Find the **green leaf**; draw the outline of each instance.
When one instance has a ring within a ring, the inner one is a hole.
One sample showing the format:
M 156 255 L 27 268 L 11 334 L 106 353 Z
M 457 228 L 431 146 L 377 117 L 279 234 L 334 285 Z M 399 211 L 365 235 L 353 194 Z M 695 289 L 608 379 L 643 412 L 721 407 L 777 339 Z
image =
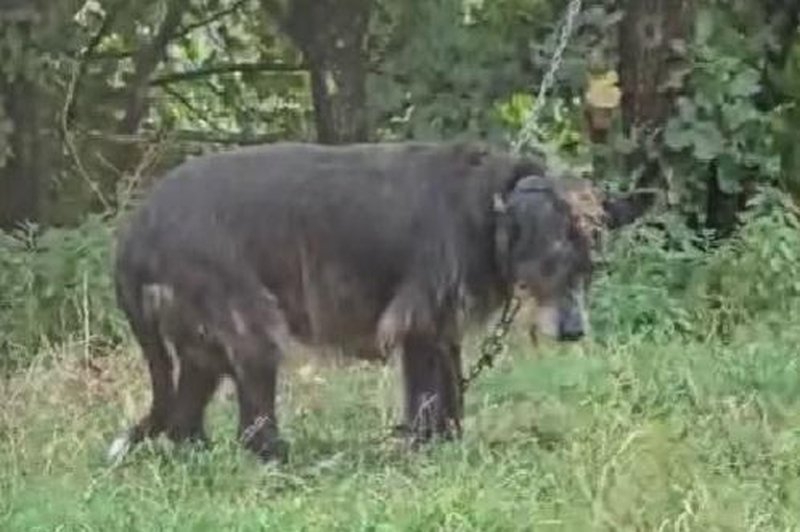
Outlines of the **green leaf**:
M 740 167 L 728 156 L 722 156 L 717 163 L 716 180 L 721 191 L 727 194 L 734 194 L 739 192 L 744 173 Z
M 759 115 L 757 110 L 753 106 L 751 102 L 747 100 L 736 100 L 735 103 L 723 106 L 721 112 L 724 124 L 729 131 L 736 131 L 749 121 L 757 120 Z
M 715 124 L 706 121 L 697 123 L 692 132 L 694 143 L 694 154 L 697 159 L 707 162 L 713 159 L 723 152 L 724 148 L 724 138 Z
M 738 97 L 749 97 L 760 91 L 760 77 L 759 73 L 752 69 L 749 68 L 737 73 L 727 87 L 727 92 L 733 96 Z
M 676 151 L 686 148 L 693 144 L 691 130 L 684 128 L 681 120 L 676 118 L 671 118 L 668 122 L 664 132 L 664 141 L 668 147 Z
M 713 31 L 714 21 L 714 15 L 710 9 L 700 9 L 697 14 L 695 21 L 695 30 L 696 42 L 699 44 L 706 44 L 710 39 Z
M 677 101 L 678 114 L 684 121 L 688 122 L 695 121 L 697 114 L 697 108 L 695 103 L 690 99 L 686 97 L 680 97 Z

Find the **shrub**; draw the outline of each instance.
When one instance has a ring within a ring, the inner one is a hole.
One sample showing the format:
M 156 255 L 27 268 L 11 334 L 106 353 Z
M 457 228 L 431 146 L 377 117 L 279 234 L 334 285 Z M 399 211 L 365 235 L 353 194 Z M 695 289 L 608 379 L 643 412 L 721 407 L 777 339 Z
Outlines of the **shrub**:
M 688 229 L 680 218 L 667 215 L 661 218 L 658 229 L 648 224 L 623 231 L 608 249 L 608 268 L 597 277 L 593 301 L 595 326 L 600 337 L 615 338 L 644 335 L 654 338 L 677 334 L 705 337 L 712 335 L 726 336 L 738 325 L 757 316 L 764 321 L 797 308 L 800 294 L 800 213 L 789 197 L 771 188 L 765 188 L 758 193 L 743 215 L 740 230 L 731 238 L 712 248 L 708 240 Z
M 9 233 L 0 233 L 0 324 L 0 351 L 6 354 L 2 362 L 4 369 L 13 368 L 28 361 L 47 345 L 75 341 L 86 342 L 86 349 L 96 350 L 118 342 L 124 337 L 124 323 L 115 303 L 110 272 L 111 226 L 98 217 L 90 217 L 80 226 L 68 229 L 52 228 L 40 232 L 34 227 Z

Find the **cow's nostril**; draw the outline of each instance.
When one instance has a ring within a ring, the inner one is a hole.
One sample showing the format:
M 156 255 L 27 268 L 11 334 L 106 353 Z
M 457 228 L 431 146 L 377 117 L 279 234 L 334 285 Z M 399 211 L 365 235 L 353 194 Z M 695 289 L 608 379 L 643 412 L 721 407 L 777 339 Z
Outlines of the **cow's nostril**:
M 562 330 L 559 334 L 559 339 L 562 341 L 577 341 L 584 337 L 584 330 Z
M 578 307 L 573 307 L 561 314 L 559 322 L 558 333 L 560 341 L 576 341 L 581 339 L 585 333 L 584 320 Z
M 571 327 L 569 323 L 562 323 L 559 329 L 559 340 L 564 341 L 575 341 L 579 340 L 583 337 L 585 333 L 584 329 L 579 323 L 573 323 Z

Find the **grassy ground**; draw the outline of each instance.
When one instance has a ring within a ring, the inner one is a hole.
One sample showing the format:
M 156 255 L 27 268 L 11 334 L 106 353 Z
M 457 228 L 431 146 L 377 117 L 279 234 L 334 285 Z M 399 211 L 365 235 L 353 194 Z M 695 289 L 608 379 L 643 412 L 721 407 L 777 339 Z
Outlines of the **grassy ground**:
M 465 441 L 411 455 L 380 439 L 393 419 L 390 410 L 395 382 L 391 370 L 363 365 L 328 367 L 297 362 L 286 373 L 281 401 L 283 431 L 293 445 L 289 465 L 263 467 L 238 448 L 233 437 L 236 405 L 222 393 L 213 405 L 208 419 L 215 445 L 211 451 L 172 450 L 164 441 L 139 449 L 115 469 L 103 464 L 105 449 L 117 431 L 142 412 L 148 402 L 142 363 L 134 350 L 88 363 L 66 347 L 53 364 L 34 366 L 3 384 L 0 415 L 0 530 L 577 530 L 800 530 L 800 375 L 798 369 L 799 326 L 787 318 L 785 324 L 756 323 L 740 330 L 728 341 L 627 342 L 623 345 L 554 347 L 534 353 L 518 340 L 503 363 L 483 377 L 469 395 Z

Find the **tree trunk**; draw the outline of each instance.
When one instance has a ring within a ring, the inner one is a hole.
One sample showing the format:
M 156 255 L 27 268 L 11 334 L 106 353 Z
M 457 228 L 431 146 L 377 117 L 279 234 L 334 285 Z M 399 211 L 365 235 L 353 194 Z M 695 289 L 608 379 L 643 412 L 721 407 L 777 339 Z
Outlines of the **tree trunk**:
M 278 15 L 280 26 L 303 54 L 310 69 L 317 139 L 321 143 L 333 144 L 368 141 L 370 132 L 366 107 L 366 80 L 367 68 L 366 37 L 373 0 L 292 0 L 287 11 Z M 274 18 L 276 14 L 275 2 L 262 2 Z
M 619 28 L 619 63 L 620 85 L 622 92 L 622 114 L 624 130 L 630 135 L 636 132 L 639 139 L 652 139 L 656 144 L 660 142 L 659 132 L 671 115 L 677 94 L 676 90 L 664 90 L 666 83 L 675 69 L 684 59 L 674 45 L 688 40 L 691 29 L 692 0 L 628 0 L 624 2 L 625 12 Z M 652 157 L 648 141 L 626 159 L 629 172 L 641 172 L 636 185 L 642 187 L 666 186 L 659 160 Z
M 39 92 L 35 82 L 24 75 L 24 69 L 20 68 L 12 82 L 0 73 L 0 101 L 3 105 L 3 114 L 11 123 L 13 128 L 9 140 L 10 155 L 0 167 L 0 228 L 8 229 L 27 221 L 35 222 L 39 220 L 40 181 L 43 177 L 40 166 L 40 153 L 39 117 L 37 99 Z M 14 21 L 0 19 L 0 24 L 15 24 L 24 40 L 20 47 L 25 49 L 31 34 L 35 13 L 32 9 L 28 11 L 29 17 L 24 19 L 22 10 L 16 9 Z M 0 9 L 0 18 L 7 12 Z
M 624 124 L 628 131 L 638 127 L 649 130 L 664 126 L 672 111 L 676 93 L 662 89 L 678 61 L 683 58 L 672 49 L 672 43 L 688 41 L 691 29 L 691 0 L 628 0 L 620 29 L 620 80 L 623 93 L 622 106 Z

